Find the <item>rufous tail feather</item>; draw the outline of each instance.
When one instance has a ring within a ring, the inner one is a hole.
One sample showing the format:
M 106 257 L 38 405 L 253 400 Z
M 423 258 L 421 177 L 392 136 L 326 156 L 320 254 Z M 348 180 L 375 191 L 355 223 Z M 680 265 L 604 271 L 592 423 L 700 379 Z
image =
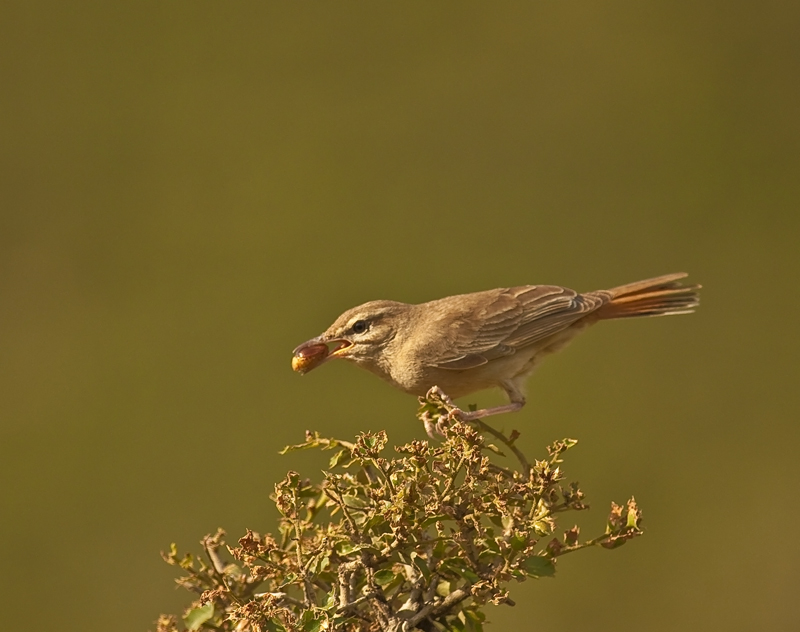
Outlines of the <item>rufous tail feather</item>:
M 678 281 L 688 275 L 684 273 L 675 273 L 620 286 L 603 292 L 610 296 L 610 300 L 597 311 L 598 319 L 610 319 L 647 316 L 658 316 L 691 313 L 699 305 L 698 285 L 684 285 Z

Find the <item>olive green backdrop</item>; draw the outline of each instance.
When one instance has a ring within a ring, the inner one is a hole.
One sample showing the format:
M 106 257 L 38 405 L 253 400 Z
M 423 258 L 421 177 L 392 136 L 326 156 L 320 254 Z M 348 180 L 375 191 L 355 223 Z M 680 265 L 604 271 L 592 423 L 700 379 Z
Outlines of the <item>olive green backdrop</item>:
M 174 573 L 157 555 L 173 541 L 197 551 L 199 537 L 221 525 L 236 538 L 246 527 L 271 531 L 276 515 L 267 495 L 289 467 L 315 476 L 325 463 L 311 454 L 277 457 L 279 447 L 300 440 L 306 427 L 350 439 L 358 430 L 386 428 L 395 443 L 422 436 L 414 400 L 350 365 L 332 363 L 302 378 L 290 371 L 290 351 L 351 305 L 379 297 L 413 302 L 504 285 L 550 282 L 588 291 L 683 269 L 704 286 L 702 308 L 693 316 L 602 324 L 546 363 L 531 383 L 527 409 L 498 423 L 523 430 L 521 445 L 534 456 L 551 440 L 569 435 L 581 441 L 565 464 L 594 504 L 582 525 L 601 530 L 609 502 L 635 494 L 645 511 L 646 536 L 617 551 L 594 550 L 561 560 L 557 579 L 513 585 L 517 607 L 491 609 L 492 630 L 797 630 L 800 563 L 798 489 L 798 237 L 800 233 L 800 4 L 793 2 L 408 2 L 402 3 L 38 2 L 5 0 L 0 11 L 0 512 L 2 629 L 146 631 L 160 612 L 179 612 L 189 595 L 172 589 Z

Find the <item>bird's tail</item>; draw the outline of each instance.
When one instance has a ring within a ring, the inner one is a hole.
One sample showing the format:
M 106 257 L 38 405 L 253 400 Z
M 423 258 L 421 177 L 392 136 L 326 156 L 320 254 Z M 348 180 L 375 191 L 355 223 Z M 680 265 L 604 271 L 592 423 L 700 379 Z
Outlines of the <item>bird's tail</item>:
M 603 292 L 611 298 L 597 312 L 598 319 L 610 319 L 645 316 L 657 316 L 690 313 L 699 305 L 698 289 L 701 285 L 682 285 L 679 280 L 687 276 L 687 273 L 675 273 L 611 288 Z

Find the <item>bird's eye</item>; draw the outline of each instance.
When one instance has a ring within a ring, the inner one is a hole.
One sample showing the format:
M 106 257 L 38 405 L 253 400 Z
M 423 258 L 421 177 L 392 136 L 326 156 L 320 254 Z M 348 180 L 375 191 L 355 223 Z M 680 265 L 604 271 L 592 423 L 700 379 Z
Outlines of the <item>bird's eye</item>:
M 356 334 L 361 334 L 367 331 L 368 327 L 368 323 L 363 320 L 359 320 L 352 324 L 352 331 Z

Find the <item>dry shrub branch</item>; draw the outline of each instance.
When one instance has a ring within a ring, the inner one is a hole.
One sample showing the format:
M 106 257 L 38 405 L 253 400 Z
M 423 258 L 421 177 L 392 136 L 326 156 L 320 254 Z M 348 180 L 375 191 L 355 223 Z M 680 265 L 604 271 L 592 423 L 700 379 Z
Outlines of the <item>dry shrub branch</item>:
M 333 451 L 321 482 L 315 483 L 291 471 L 275 488 L 274 500 L 281 515 L 276 536 L 248 531 L 234 547 L 227 544 L 223 530 L 202 539 L 203 555 L 179 555 L 174 544 L 163 558 L 183 572 L 177 583 L 198 596 L 182 617 L 162 615 L 157 624 L 158 632 L 206 630 L 242 632 L 343 630 L 347 632 L 433 630 L 482 630 L 486 603 L 514 605 L 508 594 L 509 582 L 554 575 L 558 557 L 591 546 L 614 548 L 640 534 L 641 513 L 632 497 L 623 507 L 613 503 L 604 534 L 582 541 L 577 526 L 558 532 L 558 514 L 588 508 L 576 484 L 564 484 L 562 454 L 577 442 L 566 438 L 548 447 L 546 459 L 529 461 L 515 446 L 516 433 L 508 436 L 482 425 L 477 427 L 454 420 L 442 424 L 449 411 L 447 403 L 433 397 L 424 401 L 420 416 L 443 432 L 442 442 L 415 441 L 395 448 L 395 456 L 387 455 L 385 432 L 359 434 L 354 444 L 307 432 L 305 442 L 283 450 L 321 449 Z M 489 442 L 481 431 L 486 431 L 516 457 L 518 467 L 500 466 L 489 456 L 502 450 Z

